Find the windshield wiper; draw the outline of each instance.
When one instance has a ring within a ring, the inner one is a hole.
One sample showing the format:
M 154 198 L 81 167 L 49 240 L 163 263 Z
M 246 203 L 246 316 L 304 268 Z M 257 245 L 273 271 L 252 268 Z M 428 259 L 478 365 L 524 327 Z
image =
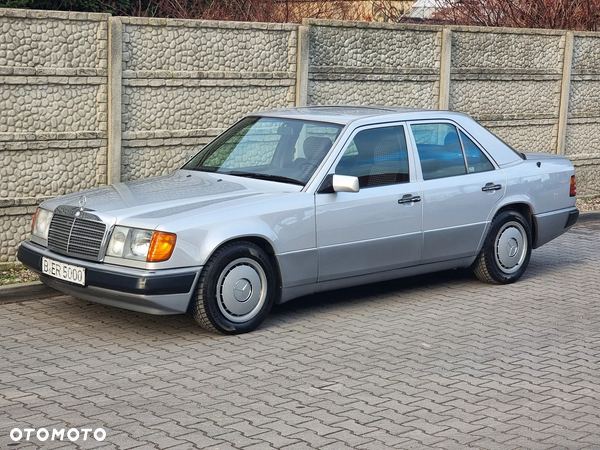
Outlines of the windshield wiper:
M 267 180 L 272 181 L 281 182 L 299 185 L 304 186 L 304 183 L 296 179 L 291 178 L 283 176 L 271 174 L 258 173 L 239 171 L 232 171 L 228 172 L 219 172 L 224 174 L 244 177 Z
M 217 172 L 218 168 L 219 167 L 205 166 L 188 167 L 188 163 L 181 168 L 184 170 L 188 170 L 195 171 L 212 173 Z

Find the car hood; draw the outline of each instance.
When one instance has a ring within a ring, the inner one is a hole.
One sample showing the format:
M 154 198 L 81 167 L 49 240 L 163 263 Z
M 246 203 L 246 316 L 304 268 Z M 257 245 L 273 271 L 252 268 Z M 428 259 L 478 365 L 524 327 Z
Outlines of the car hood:
M 41 206 L 53 210 L 62 205 L 81 207 L 88 211 L 96 211 L 118 218 L 121 223 L 125 219 L 161 222 L 165 219 L 171 219 L 180 214 L 190 213 L 190 211 L 226 205 L 240 199 L 257 199 L 269 196 L 301 191 L 301 187 L 293 185 L 226 175 L 183 170 L 179 170 L 170 175 L 160 177 L 123 182 L 66 195 L 45 201 Z

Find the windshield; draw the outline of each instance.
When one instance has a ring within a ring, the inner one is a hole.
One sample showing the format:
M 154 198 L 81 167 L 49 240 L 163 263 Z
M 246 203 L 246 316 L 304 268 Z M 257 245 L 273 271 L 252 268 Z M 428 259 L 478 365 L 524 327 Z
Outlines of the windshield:
M 220 173 L 304 185 L 313 174 L 328 152 L 344 126 L 338 124 L 301 120 L 263 117 L 247 117 L 229 129 L 202 150 L 181 168 L 188 170 Z

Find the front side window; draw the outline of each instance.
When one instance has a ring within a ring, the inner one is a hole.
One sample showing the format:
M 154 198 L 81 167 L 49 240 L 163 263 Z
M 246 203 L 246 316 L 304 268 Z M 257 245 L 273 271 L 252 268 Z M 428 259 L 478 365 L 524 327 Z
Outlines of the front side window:
M 326 156 L 343 127 L 338 124 L 303 120 L 260 117 L 248 117 L 237 123 L 207 146 L 184 165 L 182 169 L 228 174 L 238 176 L 256 178 L 304 185 Z
M 394 126 L 363 130 L 357 133 L 347 148 L 335 171 L 336 174 L 354 176 L 358 177 L 361 188 L 408 182 L 409 176 L 408 153 L 403 126 Z

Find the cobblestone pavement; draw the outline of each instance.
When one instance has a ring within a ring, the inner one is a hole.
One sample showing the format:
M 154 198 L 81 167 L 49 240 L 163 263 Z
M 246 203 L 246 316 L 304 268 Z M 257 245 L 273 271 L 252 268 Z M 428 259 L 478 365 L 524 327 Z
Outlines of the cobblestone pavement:
M 390 448 L 569 449 L 600 448 L 600 293 L 597 286 L 600 267 L 600 223 L 579 225 L 565 235 L 534 252 L 529 269 L 521 282 L 508 286 L 483 285 L 467 272 L 455 271 L 322 294 L 277 307 L 259 331 L 231 338 L 202 332 L 187 316 L 154 317 L 95 305 L 66 296 L 0 306 L 0 448 L 237 449 L 383 449 Z M 39 441 L 35 435 L 39 429 L 105 429 L 105 440 Z M 24 436 L 18 445 L 9 438 L 11 429 L 36 429 L 28 443 Z

